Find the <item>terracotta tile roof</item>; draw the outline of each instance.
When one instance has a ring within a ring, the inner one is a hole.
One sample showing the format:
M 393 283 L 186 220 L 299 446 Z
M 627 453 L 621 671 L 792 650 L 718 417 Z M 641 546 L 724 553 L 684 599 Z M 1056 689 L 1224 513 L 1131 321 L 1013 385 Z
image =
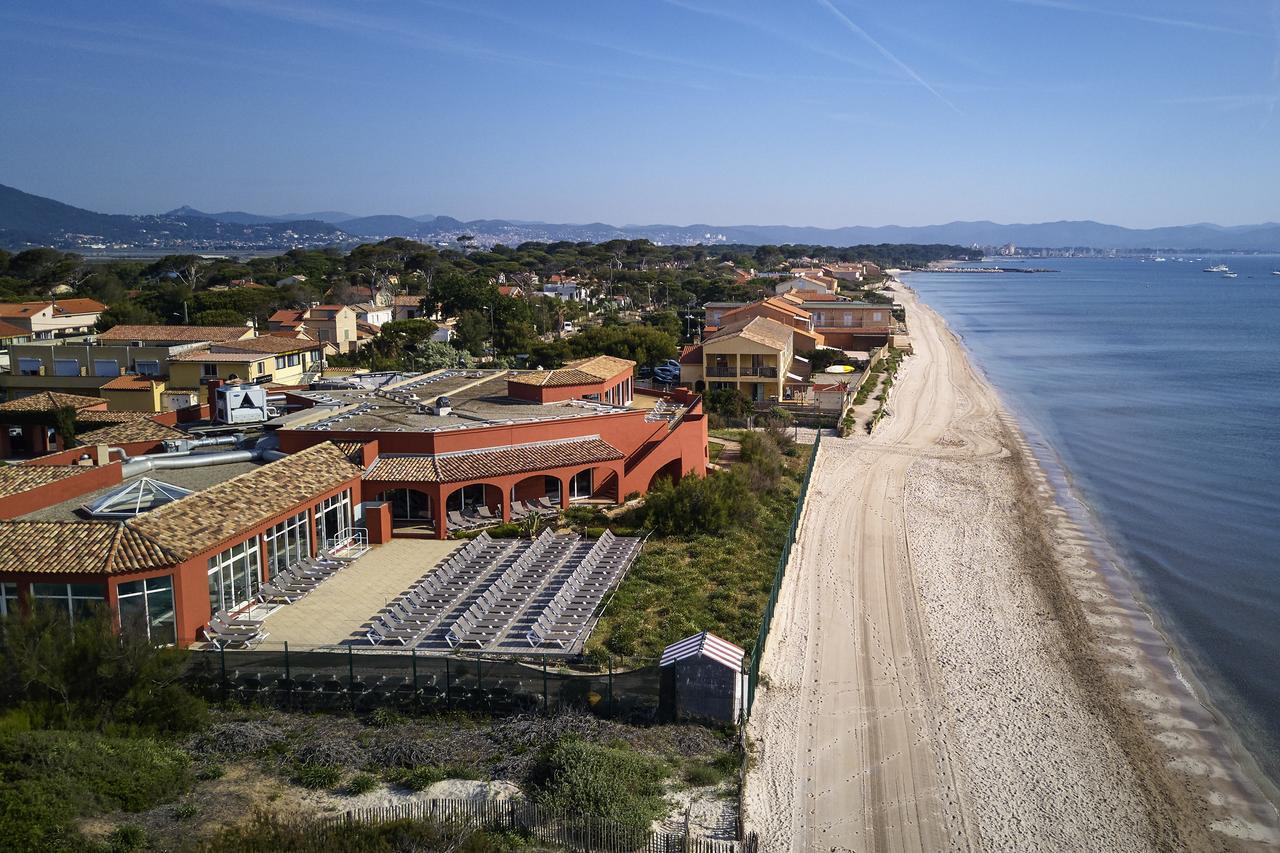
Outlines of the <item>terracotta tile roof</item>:
M 332 489 L 361 474 L 361 469 L 351 463 L 336 445 L 325 442 L 227 480 L 129 521 L 130 527 L 185 560 L 222 543 L 232 541 L 246 530 L 308 503 L 320 493 Z
M 274 354 L 279 354 L 320 348 L 324 345 L 317 341 L 289 338 L 273 335 L 264 335 L 257 337 L 216 344 L 210 349 L 215 352 L 228 352 L 232 351 Z
M 66 314 L 101 313 L 107 310 L 107 306 L 91 298 L 71 298 L 54 300 L 54 307 L 56 312 Z
M 212 344 L 209 349 L 181 353 L 173 357 L 170 361 L 195 362 L 250 362 L 260 360 L 269 355 L 277 355 L 324 348 L 322 342 L 282 335 L 269 334 L 253 338 Z
M 235 340 L 247 334 L 252 334 L 252 329 L 246 326 L 175 326 L 154 325 L 117 325 L 97 335 L 99 341 L 170 341 L 179 342 L 224 341 Z
M 678 359 L 679 363 L 693 365 L 701 365 L 703 361 L 703 350 L 701 345 L 686 345 L 682 350 Z
M 748 320 L 728 324 L 703 340 L 705 345 L 737 337 L 743 338 L 781 350 L 791 342 L 794 330 L 786 325 L 765 317 L 753 317 Z
M 0 497 L 8 497 L 19 494 L 41 486 L 78 476 L 91 469 L 75 465 L 43 465 L 21 464 L 0 466 Z
M 81 426 L 86 426 L 92 424 L 110 424 L 129 423 L 149 419 L 152 415 L 146 412 L 95 410 L 79 410 L 76 414 L 76 423 Z
M 279 309 L 269 316 L 268 321 L 272 323 L 293 324 L 301 324 L 304 319 L 304 312 L 296 309 Z
M 108 426 L 77 435 L 76 440 L 86 445 L 96 445 L 101 444 L 114 445 L 137 442 L 160 441 L 179 438 L 186 435 L 180 431 L 147 418 L 142 418 Z
M 128 390 L 149 391 L 156 382 L 153 378 L 136 374 L 123 374 L 100 386 L 104 389 L 115 390 Z
M 29 337 L 31 332 L 3 321 L 0 321 L 0 339 L 5 339 L 22 336 Z
M 614 378 L 625 371 L 633 369 L 635 365 L 634 361 L 603 355 L 568 362 L 563 368 L 547 371 L 533 371 L 511 376 L 509 381 L 521 384 L 549 387 L 560 387 L 576 385 L 593 384 Z
M 0 521 L 0 571 L 10 572 L 110 574 L 167 567 L 181 562 L 177 555 L 125 524 L 103 521 Z
M 563 467 L 589 464 L 623 459 L 622 453 L 598 437 L 549 443 L 520 445 L 450 455 L 426 456 L 380 456 L 366 476 L 365 480 L 384 481 L 456 482 Z
M 360 465 L 362 460 L 362 452 L 365 442 L 334 442 L 341 452 L 354 464 Z
M 105 405 L 105 401 L 101 398 L 50 391 L 43 391 L 34 394 L 8 401 L 0 405 L 0 411 L 19 412 L 49 412 L 69 406 L 79 410 L 90 406 Z
M 394 296 L 392 304 L 397 306 L 416 307 L 420 305 L 423 299 L 421 295 L 402 294 Z
M 26 317 L 38 313 L 51 305 L 50 301 L 42 302 L 6 303 L 0 303 L 0 317 Z

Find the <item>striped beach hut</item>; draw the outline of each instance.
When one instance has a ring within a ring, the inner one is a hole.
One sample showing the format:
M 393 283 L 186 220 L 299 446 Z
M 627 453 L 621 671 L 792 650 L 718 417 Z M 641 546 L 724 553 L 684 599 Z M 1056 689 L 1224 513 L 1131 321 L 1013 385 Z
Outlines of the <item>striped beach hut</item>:
M 709 632 L 705 631 L 676 642 L 665 648 L 661 658 L 663 705 L 671 719 L 708 719 L 736 723 L 741 715 L 745 684 L 743 669 L 745 650 Z

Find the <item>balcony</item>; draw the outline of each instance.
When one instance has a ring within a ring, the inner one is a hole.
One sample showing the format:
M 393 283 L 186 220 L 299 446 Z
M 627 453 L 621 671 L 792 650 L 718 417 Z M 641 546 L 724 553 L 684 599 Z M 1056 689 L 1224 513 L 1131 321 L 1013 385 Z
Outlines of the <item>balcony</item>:
M 705 370 L 706 376 L 712 378 L 737 377 L 738 373 L 737 369 L 731 366 L 715 365 L 708 365 Z
M 778 368 L 771 366 L 763 366 L 755 367 L 743 367 L 740 375 L 744 376 L 766 378 L 778 378 Z

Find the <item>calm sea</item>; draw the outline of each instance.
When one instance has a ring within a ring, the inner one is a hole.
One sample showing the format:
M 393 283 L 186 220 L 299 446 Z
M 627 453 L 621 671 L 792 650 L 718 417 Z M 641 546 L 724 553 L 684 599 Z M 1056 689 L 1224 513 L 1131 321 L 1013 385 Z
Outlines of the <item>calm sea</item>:
M 905 280 L 950 323 L 1012 411 L 1057 455 L 1072 483 L 1194 673 L 1271 778 L 1280 782 L 1280 275 L 1280 257 L 1170 256 L 1167 261 L 1050 259 L 1021 264 L 1058 270 L 1043 274 L 909 274 Z M 1232 280 L 1202 269 L 1223 262 L 1240 275 Z

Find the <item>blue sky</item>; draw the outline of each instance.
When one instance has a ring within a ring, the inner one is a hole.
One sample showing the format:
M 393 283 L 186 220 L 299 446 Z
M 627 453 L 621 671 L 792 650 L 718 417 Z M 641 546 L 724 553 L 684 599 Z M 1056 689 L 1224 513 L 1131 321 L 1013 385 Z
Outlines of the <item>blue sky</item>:
M 960 219 L 1023 221 L 1087 218 L 1135 226 L 1211 221 L 1230 224 L 1280 219 L 1280 0 L 792 0 L 766 3 L 753 0 L 522 0 L 143 0 L 78 2 L 6 0 L 0 12 L 0 182 L 106 212 L 156 212 L 180 205 L 271 213 L 318 210 L 625 223 L 922 224 Z

